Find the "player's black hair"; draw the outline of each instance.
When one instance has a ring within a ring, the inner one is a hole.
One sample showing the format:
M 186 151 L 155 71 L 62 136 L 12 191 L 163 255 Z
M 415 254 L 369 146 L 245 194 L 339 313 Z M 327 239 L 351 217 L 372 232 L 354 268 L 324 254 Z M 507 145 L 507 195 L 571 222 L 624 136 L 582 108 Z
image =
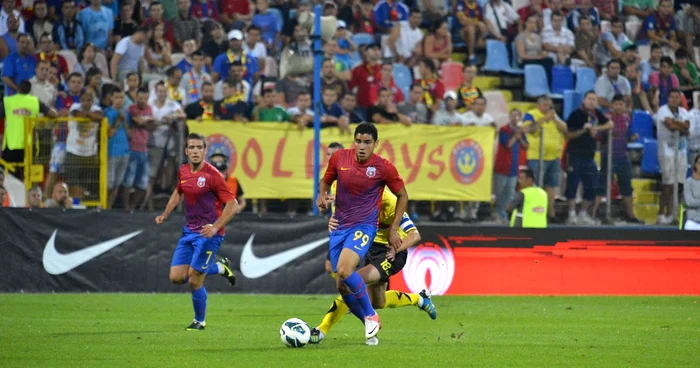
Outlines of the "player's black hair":
M 202 134 L 196 133 L 189 133 L 187 137 L 186 141 L 193 140 L 201 140 L 203 143 L 205 149 L 207 147 L 207 143 L 205 138 Z
M 30 94 L 31 92 L 32 86 L 30 81 L 25 79 L 20 82 L 18 86 L 18 92 L 21 94 Z
M 328 148 L 333 149 L 344 149 L 344 146 L 339 142 L 333 142 L 329 144 Z
M 376 127 L 373 123 L 362 123 L 357 126 L 354 133 L 354 137 L 355 137 L 359 134 L 367 134 L 371 136 L 372 136 L 373 140 L 378 140 L 378 132 Z
M 532 169 L 526 167 L 519 169 L 519 172 L 525 176 L 525 177 L 534 181 L 535 179 L 534 173 Z
M 614 103 L 618 101 L 623 101 L 624 103 L 624 96 L 620 94 L 615 94 L 612 100 L 612 103 Z

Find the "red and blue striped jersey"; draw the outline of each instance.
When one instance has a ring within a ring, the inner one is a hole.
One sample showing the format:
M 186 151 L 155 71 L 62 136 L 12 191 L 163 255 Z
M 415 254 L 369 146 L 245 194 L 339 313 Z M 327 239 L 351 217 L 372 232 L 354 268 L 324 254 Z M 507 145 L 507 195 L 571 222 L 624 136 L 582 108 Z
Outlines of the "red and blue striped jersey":
M 214 167 L 208 163 L 203 162 L 201 167 L 197 172 L 192 172 L 190 164 L 184 164 L 179 168 L 177 190 L 184 195 L 185 203 L 185 219 L 186 227 L 192 231 L 199 231 L 205 225 L 214 223 L 220 216 L 222 212 L 223 204 L 236 198 L 229 188 L 221 173 Z M 219 235 L 225 235 L 223 226 L 219 231 Z
M 365 162 L 361 163 L 357 161 L 354 149 L 339 150 L 331 157 L 323 179 L 326 183 L 331 184 L 337 180 L 334 217 L 339 221 L 339 230 L 351 229 L 357 226 L 365 225 L 378 226 L 378 220 L 384 187 L 388 186 L 393 193 L 397 193 L 404 187 L 404 183 L 396 168 L 392 163 L 378 155 L 374 154 Z

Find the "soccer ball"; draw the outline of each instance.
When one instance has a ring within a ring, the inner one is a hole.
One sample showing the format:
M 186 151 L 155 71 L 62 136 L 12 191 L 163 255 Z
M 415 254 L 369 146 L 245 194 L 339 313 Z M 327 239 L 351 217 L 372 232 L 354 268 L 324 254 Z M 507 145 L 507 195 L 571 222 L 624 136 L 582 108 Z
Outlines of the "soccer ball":
M 291 318 L 283 323 L 280 329 L 280 336 L 281 340 L 286 346 L 294 348 L 299 348 L 304 346 L 308 343 L 311 336 L 310 326 L 302 320 L 297 318 Z

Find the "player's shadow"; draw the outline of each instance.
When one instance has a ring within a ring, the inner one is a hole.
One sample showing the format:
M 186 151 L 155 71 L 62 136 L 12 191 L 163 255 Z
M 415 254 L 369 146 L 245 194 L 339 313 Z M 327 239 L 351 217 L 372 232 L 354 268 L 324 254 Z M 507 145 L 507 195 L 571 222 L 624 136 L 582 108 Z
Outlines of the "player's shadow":
M 49 336 L 53 337 L 76 336 L 83 336 L 104 335 L 117 335 L 140 334 L 152 334 L 161 333 L 165 331 L 106 331 L 84 332 L 76 331 L 74 332 L 64 332 L 52 334 Z

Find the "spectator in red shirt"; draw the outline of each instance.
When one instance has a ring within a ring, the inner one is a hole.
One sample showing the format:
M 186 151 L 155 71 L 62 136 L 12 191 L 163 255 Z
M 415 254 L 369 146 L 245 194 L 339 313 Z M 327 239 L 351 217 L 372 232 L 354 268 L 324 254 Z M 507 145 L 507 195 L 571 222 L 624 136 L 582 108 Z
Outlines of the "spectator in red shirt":
M 123 183 L 122 201 L 127 211 L 131 211 L 137 208 L 145 196 L 146 191 L 149 185 L 149 171 L 148 146 L 149 130 L 153 129 L 154 119 L 152 109 L 148 103 L 149 93 L 146 88 L 140 88 L 137 93 L 136 103 L 129 105 L 127 118 L 129 123 L 130 129 L 129 146 L 130 144 L 130 157 L 128 166 Z M 136 189 L 132 200 L 130 193 L 132 188 Z
M 219 22 L 220 20 L 219 8 L 216 2 L 212 0 L 197 0 L 192 2 L 192 5 L 190 10 L 193 17 L 201 21 L 212 20 Z
M 163 18 L 164 11 L 162 3 L 159 1 L 155 1 L 150 4 L 149 10 L 149 18 L 145 19 L 142 25 L 152 29 L 153 24 L 160 23 L 164 25 L 165 29 L 165 38 L 170 44 L 173 50 L 175 46 L 172 24 Z
M 64 57 L 58 54 L 54 50 L 54 43 L 49 33 L 45 33 L 41 35 L 39 42 L 39 46 L 40 52 L 36 56 L 37 61 L 41 60 L 45 60 L 49 61 L 52 66 L 56 68 L 58 74 L 57 76 L 60 80 L 61 76 L 65 81 L 68 76 L 68 66 L 66 61 Z
M 395 104 L 399 104 L 404 102 L 404 97 L 403 93 L 400 88 L 395 85 L 393 77 L 393 64 L 390 62 L 385 62 L 381 65 L 380 74 L 380 78 L 379 83 L 374 85 L 371 91 L 371 97 L 370 97 L 372 104 L 376 103 L 379 95 L 379 91 L 383 88 L 389 90 L 392 94 L 392 100 Z
M 519 109 L 512 109 L 509 115 L 509 123 L 501 128 L 498 135 L 498 149 L 494 167 L 494 193 L 496 200 L 494 207 L 494 214 L 495 220 L 505 224 L 508 219 L 506 212 L 506 206 L 511 200 L 515 192 L 519 167 L 527 165 L 526 154 L 528 143 L 524 131 L 520 125 L 522 114 Z
M 432 60 L 428 59 L 421 60 L 420 69 L 420 73 L 423 78 L 414 82 L 423 88 L 423 101 L 428 108 L 434 113 L 440 109 L 442 101 L 442 97 L 445 93 L 445 86 L 436 74 L 437 72 L 435 65 Z
M 374 6 L 371 0 L 363 0 L 360 6 L 356 9 L 355 14 L 355 27 L 353 30 L 354 33 L 364 33 L 373 34 L 378 28 L 375 19 L 373 9 L 374 11 Z
M 253 16 L 253 12 L 251 8 L 251 4 L 249 0 L 221 0 L 221 15 L 220 13 L 221 23 L 228 29 L 243 29 L 250 24 Z
M 371 107 L 373 104 L 370 98 L 371 92 L 379 82 L 381 77 L 380 70 L 381 68 L 379 62 L 381 50 L 379 44 L 372 44 L 365 47 L 360 47 L 361 53 L 364 48 L 364 62 L 353 69 L 349 87 L 352 90 L 357 88 L 357 93 L 358 106 L 365 109 Z
M 547 8 L 547 7 L 543 0 L 530 0 L 530 6 L 521 8 L 516 11 L 520 17 L 520 28 L 521 32 L 525 27 L 525 23 L 530 16 L 534 15 L 538 15 L 538 29 L 543 31 L 543 10 Z

